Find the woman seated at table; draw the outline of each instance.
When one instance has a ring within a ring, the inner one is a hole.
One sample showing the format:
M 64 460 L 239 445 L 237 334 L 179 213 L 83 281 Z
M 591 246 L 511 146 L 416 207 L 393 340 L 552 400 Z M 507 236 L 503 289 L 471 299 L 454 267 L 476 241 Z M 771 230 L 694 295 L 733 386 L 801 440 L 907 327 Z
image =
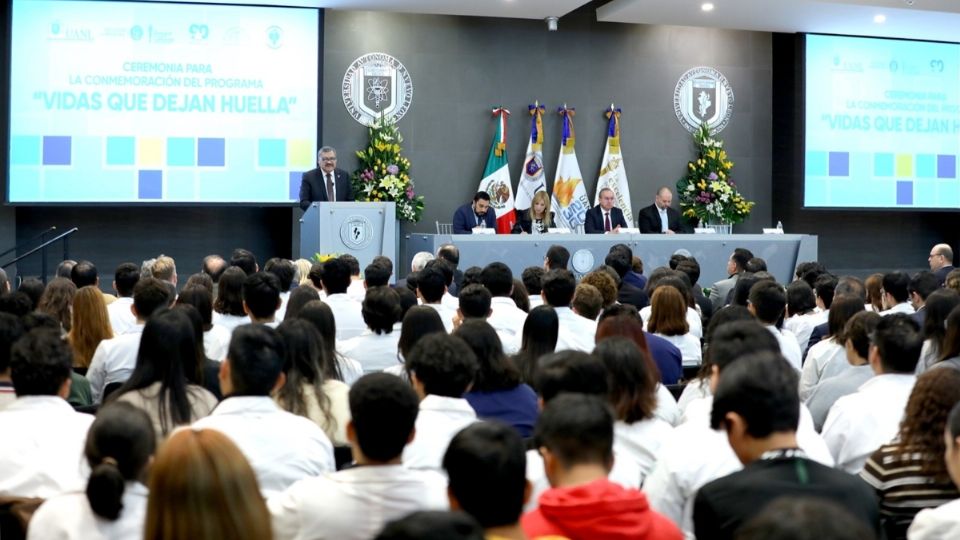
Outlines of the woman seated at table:
M 550 209 L 550 198 L 546 191 L 538 191 L 533 198 L 529 209 L 518 212 L 517 216 L 517 220 L 511 232 L 514 234 L 545 234 L 553 225 L 554 214 Z

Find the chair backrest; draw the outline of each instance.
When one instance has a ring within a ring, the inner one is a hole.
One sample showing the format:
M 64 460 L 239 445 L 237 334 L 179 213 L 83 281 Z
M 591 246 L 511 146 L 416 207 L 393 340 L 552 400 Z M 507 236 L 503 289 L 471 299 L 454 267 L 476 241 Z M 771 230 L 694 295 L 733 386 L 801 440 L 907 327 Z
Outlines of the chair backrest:
M 437 234 L 453 234 L 452 227 L 452 223 L 442 223 L 436 220 L 436 228 Z

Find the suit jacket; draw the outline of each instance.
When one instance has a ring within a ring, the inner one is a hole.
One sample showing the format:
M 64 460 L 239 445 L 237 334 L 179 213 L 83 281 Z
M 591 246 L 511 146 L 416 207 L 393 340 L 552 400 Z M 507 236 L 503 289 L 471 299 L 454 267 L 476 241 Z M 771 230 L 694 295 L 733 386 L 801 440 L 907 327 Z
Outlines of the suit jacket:
M 521 232 L 525 232 L 531 235 L 533 222 L 529 210 L 517 211 L 517 219 L 511 232 L 513 234 L 520 234 Z M 554 216 L 555 216 L 554 212 L 549 212 L 551 224 L 555 224 Z
M 649 298 L 645 291 L 634 286 L 624 281 L 622 282 L 618 291 L 618 302 L 622 304 L 631 304 L 639 310 L 645 308 L 649 303 Z
M 605 232 L 603 211 L 599 205 L 587 211 L 584 226 L 584 230 L 586 234 L 602 234 Z M 614 207 L 610 209 L 611 230 L 616 228 L 617 226 L 628 227 L 621 209 Z
M 452 222 L 453 234 L 472 234 L 472 230 L 476 225 L 476 215 L 473 209 L 472 203 L 468 203 L 459 207 L 455 212 Z M 489 208 L 484 216 L 485 227 L 496 230 L 496 212 Z
M 815 326 L 808 341 L 807 348 L 808 352 L 811 347 L 825 338 L 828 334 L 829 330 L 829 326 L 828 321 L 819 325 Z
M 661 233 L 662 226 L 659 211 L 654 203 L 638 211 L 637 220 L 637 225 L 641 233 L 646 234 L 657 234 Z M 680 220 L 680 213 L 671 207 L 667 207 L 668 229 L 677 233 L 682 233 L 687 232 Z
M 945 280 L 948 274 L 955 269 L 953 265 L 948 265 L 941 268 L 934 272 L 935 277 L 936 276 L 941 287 L 944 286 Z
M 307 172 L 303 173 L 299 196 L 300 202 L 300 207 L 305 211 L 313 201 L 328 202 L 327 198 L 326 181 L 322 172 L 318 167 Z M 347 172 L 340 169 L 335 169 L 334 173 L 336 201 L 354 201 L 354 196 L 350 180 Z
M 709 298 L 713 305 L 713 311 L 714 313 L 718 311 L 727 304 L 727 300 L 728 296 L 735 286 L 739 278 L 739 273 L 726 279 L 715 282 L 711 288 Z

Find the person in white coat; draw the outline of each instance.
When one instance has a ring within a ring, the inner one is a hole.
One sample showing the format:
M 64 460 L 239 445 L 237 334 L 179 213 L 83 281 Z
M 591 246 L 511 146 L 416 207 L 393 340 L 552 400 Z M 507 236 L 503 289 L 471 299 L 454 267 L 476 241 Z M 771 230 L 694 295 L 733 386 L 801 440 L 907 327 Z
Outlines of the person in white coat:
M 543 278 L 542 293 L 545 304 L 552 306 L 556 311 L 559 323 L 559 330 L 556 351 L 572 349 L 591 353 L 595 344 L 595 337 L 597 325 L 596 321 L 588 319 L 577 314 L 569 307 L 572 301 L 576 288 L 576 280 L 572 273 L 564 269 L 548 271 Z
M 86 491 L 74 491 L 50 498 L 40 506 L 30 521 L 27 536 L 27 540 L 45 540 L 53 538 L 67 540 L 120 540 L 143 537 L 147 500 L 146 482 L 148 467 L 156 447 L 153 425 L 145 412 L 127 403 L 115 402 L 101 409 L 90 428 L 85 449 L 86 460 L 91 469 Z
M 924 509 L 917 514 L 909 528 L 907 534 L 908 540 L 938 540 L 960 537 L 960 498 L 933 509 Z M 945 448 L 945 453 L 944 457 L 947 470 L 953 483 L 960 488 L 960 403 L 953 407 L 948 417 L 944 434 Z
M 367 328 L 362 334 L 344 341 L 338 345 L 339 352 L 347 357 L 359 360 L 365 373 L 381 371 L 397 364 L 397 353 L 400 332 L 395 332 L 394 327 L 400 320 L 401 313 L 400 296 L 394 289 L 385 286 L 366 288 L 366 296 L 362 304 L 362 316 Z
M 349 297 L 346 293 L 351 281 L 350 271 L 348 263 L 340 259 L 332 259 L 323 263 L 323 272 L 321 280 L 325 294 L 324 302 L 330 306 L 336 320 L 336 337 L 338 341 L 345 340 L 360 335 L 367 327 L 363 320 L 361 310 L 361 303 Z
M 526 312 L 517 307 L 511 296 L 513 289 L 513 275 L 510 267 L 501 262 L 494 262 L 487 265 L 481 273 L 481 282 L 490 292 L 492 296 L 491 305 L 491 312 L 487 320 L 500 337 L 505 349 L 513 349 L 507 345 L 519 340 L 518 336 L 521 332 L 527 316 Z
M 780 345 L 780 352 L 797 371 L 801 371 L 802 363 L 801 349 L 796 337 L 793 333 L 788 330 L 777 328 L 775 323 L 784 315 L 787 303 L 786 293 L 783 287 L 774 281 L 762 280 L 752 286 L 750 290 L 748 308 L 757 318 L 776 338 Z

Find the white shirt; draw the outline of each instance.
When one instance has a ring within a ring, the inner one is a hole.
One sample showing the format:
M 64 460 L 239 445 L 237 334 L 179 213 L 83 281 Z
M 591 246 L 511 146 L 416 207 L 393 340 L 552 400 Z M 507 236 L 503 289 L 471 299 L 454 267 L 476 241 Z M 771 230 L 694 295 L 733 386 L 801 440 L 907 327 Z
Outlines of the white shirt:
M 280 292 L 279 295 L 280 300 L 280 304 L 279 308 L 275 311 L 275 319 L 277 322 L 281 322 L 284 320 L 291 292 L 287 291 L 288 292 Z
M 534 295 L 529 295 L 529 302 L 531 311 L 534 308 L 544 304 L 543 297 L 539 294 Z
M 446 290 L 441 298 L 441 305 L 454 312 L 456 312 L 459 308 L 459 299 L 451 294 Z
M 361 364 L 364 372 L 372 372 L 381 371 L 398 363 L 398 344 L 400 331 L 394 330 L 388 333 L 378 335 L 368 328 L 363 334 L 341 342 L 337 345 L 337 350 L 347 357 L 357 359 Z
M 113 383 L 123 383 L 129 378 L 135 368 L 144 325 L 138 323 L 127 333 L 100 342 L 95 351 L 86 375 L 90 383 L 93 403 L 101 403 L 103 396 L 103 392 L 106 386 Z
M 441 303 L 423 303 L 422 305 L 435 310 L 439 315 L 444 325 L 445 329 L 448 334 L 454 332 L 454 324 L 453 320 L 457 310 L 453 310 L 445 306 Z
M 668 423 L 655 417 L 628 424 L 621 420 L 615 421 L 614 430 L 614 452 L 618 459 L 628 459 L 634 462 L 639 469 L 642 479 L 646 478 L 652 471 L 656 463 L 661 446 L 671 434 L 673 427 Z
M 345 294 L 351 299 L 361 303 L 365 298 L 366 292 L 366 288 L 362 279 L 352 279 Z
M 495 329 L 505 349 L 508 343 L 512 344 L 517 341 L 517 335 L 521 335 L 523 327 L 527 317 L 527 313 L 517 307 L 514 301 L 509 297 L 495 297 L 491 299 L 491 315 L 487 318 L 487 322 Z
M 806 360 L 803 366 L 800 379 L 799 392 L 801 401 L 806 401 L 819 383 L 828 378 L 836 375 L 850 367 L 846 354 L 846 348 L 842 345 L 835 342 L 831 337 L 820 341 L 809 349 Z
M 210 330 L 204 332 L 203 338 L 204 344 L 204 351 L 207 358 L 217 361 L 221 361 L 226 358 L 232 334 L 230 330 L 224 327 L 214 324 Z
M 702 347 L 699 338 L 689 332 L 683 335 L 669 336 L 658 333 L 653 334 L 664 339 L 675 345 L 681 352 L 683 367 L 699 366 L 702 361 Z
M 855 393 L 839 398 L 830 409 L 823 430 L 823 437 L 836 461 L 838 467 L 852 474 L 858 474 L 862 469 L 868 457 L 882 445 L 891 441 L 897 434 L 905 408 L 916 379 L 915 375 L 895 374 L 879 374 L 864 383 Z
M 907 540 L 944 540 L 960 538 L 960 498 L 935 508 L 921 510 L 914 519 L 907 532 Z
M 568 350 L 580 350 L 588 353 L 592 352 L 595 346 L 595 339 L 597 323 L 575 313 L 568 307 L 555 307 L 559 322 L 558 337 L 555 351 Z
M 809 313 L 807 314 L 791 316 L 784 321 L 783 328 L 793 333 L 801 347 L 801 353 L 805 355 L 810 337 L 814 329 L 817 325 L 822 323 L 820 314 L 816 313 Z
M 320 427 L 307 418 L 284 411 L 268 396 L 240 396 L 228 398 L 221 402 L 209 416 L 196 421 L 193 425 L 194 429 L 214 429 L 223 433 L 235 443 L 247 458 L 257 477 L 261 492 L 266 498 L 285 489 L 298 480 L 336 470 L 331 442 Z
M 447 510 L 449 506 L 447 495 L 447 484 L 444 476 L 434 472 L 410 470 L 400 465 L 361 466 L 300 481 L 268 501 L 275 540 L 329 539 L 334 540 L 367 540 L 376 536 L 386 523 L 420 510 Z
M 106 306 L 107 312 L 114 335 L 120 335 L 128 332 L 132 327 L 136 325 L 136 318 L 132 312 L 133 301 L 133 297 L 119 297 L 114 301 Z
M 672 426 L 679 425 L 681 413 L 677 402 L 670 391 L 663 385 L 658 383 L 657 388 L 657 406 L 654 415 Z
M 225 328 L 232 333 L 235 328 L 241 325 L 250 324 L 251 322 L 249 317 L 245 315 L 228 315 L 219 313 L 214 311 L 212 315 L 212 323 Z
M 476 413 L 465 399 L 445 397 L 434 395 L 428 395 L 420 402 L 419 411 L 415 424 L 416 433 L 413 441 L 406 446 L 403 452 L 403 464 L 412 469 L 430 469 L 442 472 L 442 459 L 451 440 L 460 430 L 477 421 Z
M 49 499 L 41 505 L 31 519 L 27 533 L 27 540 L 124 540 L 134 538 L 142 538 L 146 515 L 148 492 L 147 487 L 138 482 L 127 482 L 121 499 L 122 509 L 117 520 L 113 521 L 98 516 L 94 513 L 84 492 L 74 492 L 57 496 Z
M 89 472 L 84 456 L 84 448 L 88 430 L 94 419 L 92 415 L 78 413 L 63 399 L 57 396 L 25 396 L 19 398 L 0 411 L 0 489 L 0 495 L 9 496 L 48 498 L 66 491 L 84 489 L 87 476 Z
M 343 378 L 343 382 L 350 386 L 364 375 L 363 368 L 360 362 L 340 354 L 337 358 L 337 363 Z
M 699 339 L 703 337 L 702 321 L 699 313 L 693 308 L 687 307 L 685 317 L 689 327 L 689 332 Z M 646 329 L 646 325 L 652 312 L 652 306 L 648 305 L 640 310 L 639 313 L 641 318 L 644 322 L 644 329 Z
M 886 310 L 879 313 L 882 316 L 886 316 L 891 314 L 900 313 L 909 315 L 915 313 L 915 310 L 908 300 L 907 302 L 902 302 Z
M 366 330 L 367 326 L 362 317 L 362 308 L 361 303 L 352 299 L 344 293 L 328 295 L 324 301 L 330 307 L 335 319 L 336 329 L 336 340 L 341 341 L 358 336 Z
M 774 325 L 764 325 L 776 338 L 779 344 L 781 353 L 796 371 L 801 371 L 802 363 L 802 355 L 799 343 L 794 335 L 790 331 L 777 329 Z
M 689 404 L 698 399 L 708 397 L 712 395 L 709 383 L 709 379 L 698 378 L 689 382 L 684 388 L 678 400 L 678 406 L 681 412 L 685 411 Z

